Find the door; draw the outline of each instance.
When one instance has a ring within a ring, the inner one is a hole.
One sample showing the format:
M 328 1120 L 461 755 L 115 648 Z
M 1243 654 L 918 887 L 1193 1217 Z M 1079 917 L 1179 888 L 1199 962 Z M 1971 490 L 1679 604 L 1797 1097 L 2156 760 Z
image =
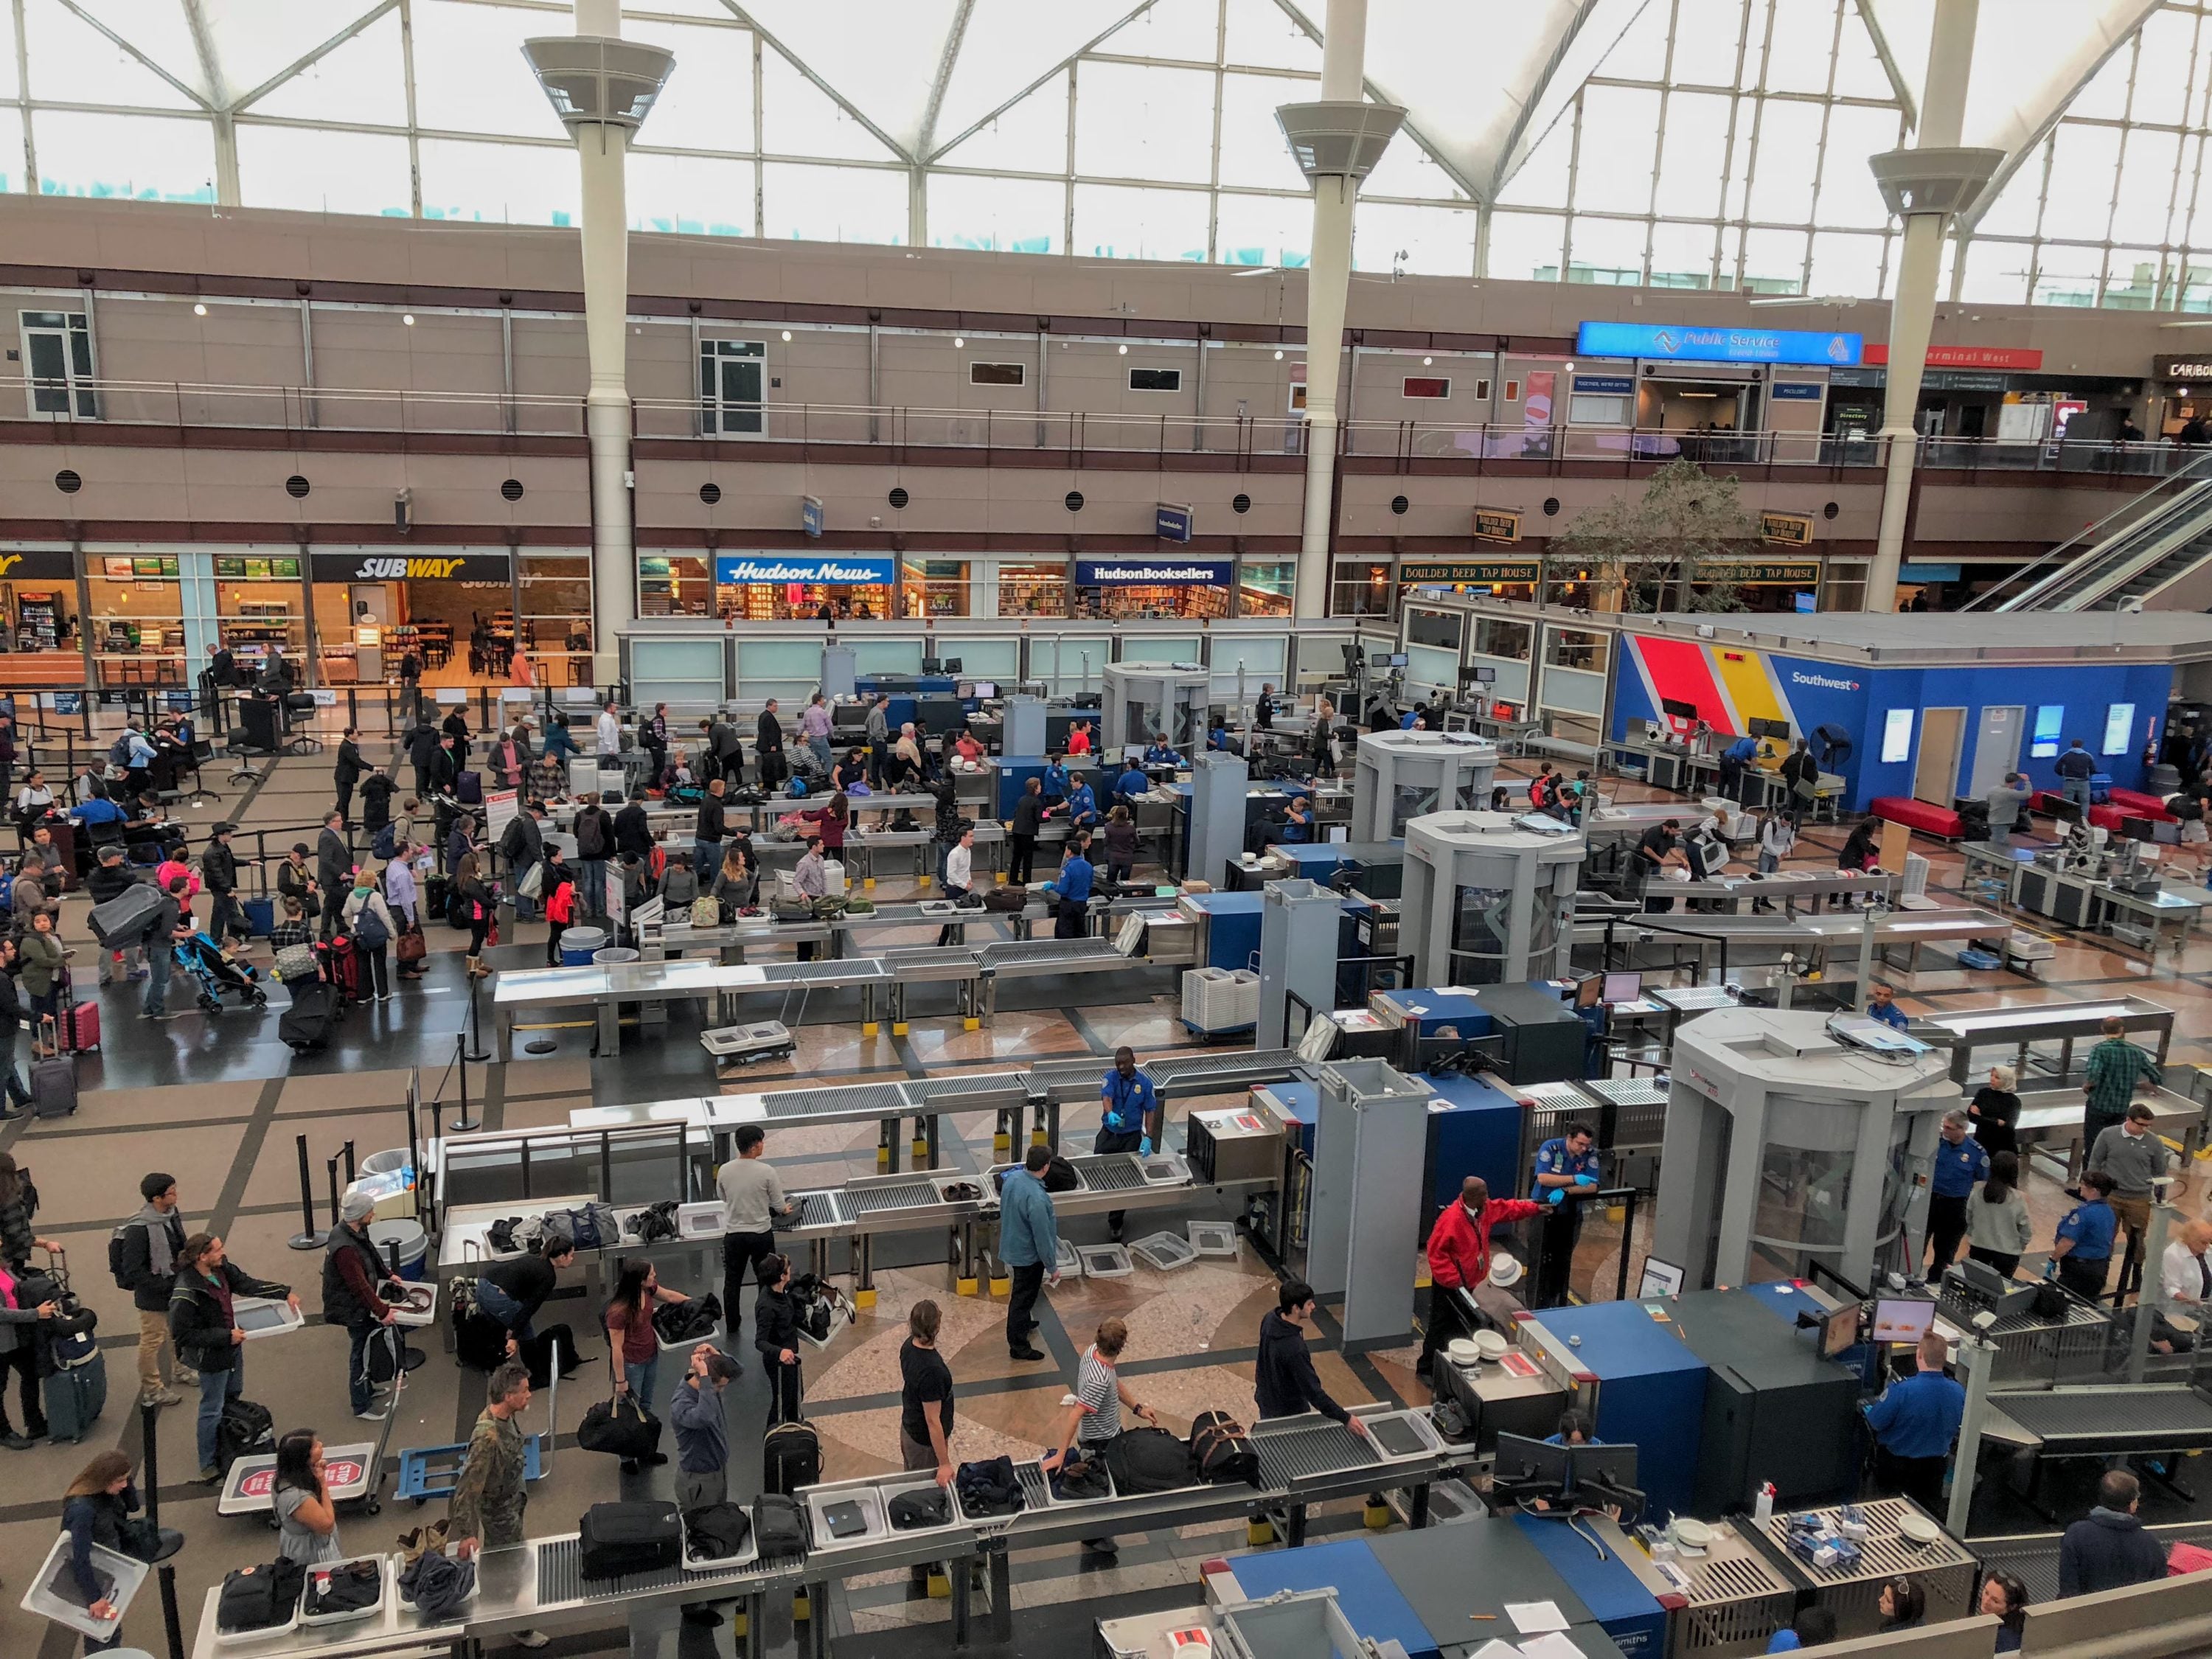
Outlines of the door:
M 31 416 L 47 419 L 94 418 L 98 414 L 88 319 L 86 314 L 25 311 L 19 313 L 25 377 L 27 386 Z
M 761 435 L 764 429 L 763 387 L 765 344 L 757 341 L 718 340 L 703 342 L 701 347 L 702 425 L 704 434 Z
M 1978 725 L 1971 781 L 1965 793 L 1978 799 L 2002 782 L 2007 775 L 2017 769 L 2024 722 L 2024 706 L 1984 707 Z
M 1914 782 L 1913 798 L 1948 808 L 1955 799 L 1961 736 L 1966 712 L 1963 708 L 1929 708 L 1923 712 L 1919 753 Z

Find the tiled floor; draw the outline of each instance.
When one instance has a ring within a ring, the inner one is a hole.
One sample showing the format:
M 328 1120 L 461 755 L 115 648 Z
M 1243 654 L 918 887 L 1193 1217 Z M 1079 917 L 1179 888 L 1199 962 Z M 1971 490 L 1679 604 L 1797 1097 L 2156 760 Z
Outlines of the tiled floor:
M 493 1128 L 559 1124 L 578 1106 L 707 1092 L 718 1086 L 687 1011 L 656 1041 L 629 1040 L 620 1059 L 593 1059 L 585 1030 L 556 1030 L 553 1054 L 459 1068 L 471 1002 L 456 957 L 464 936 L 434 925 L 429 974 L 386 1006 L 356 1011 L 324 1054 L 296 1057 L 276 1038 L 276 1010 L 139 1022 L 135 987 L 103 994 L 106 1045 L 81 1062 L 83 1109 L 65 1124 L 9 1124 L 0 1143 L 33 1172 L 43 1198 L 40 1227 L 67 1247 L 76 1290 L 100 1313 L 112 1401 L 90 1444 L 1 1454 L 0 1652 L 59 1659 L 70 1646 L 15 1607 L 23 1577 L 51 1538 L 61 1488 L 98 1446 L 141 1444 L 131 1396 L 135 1315 L 104 1270 L 107 1231 L 137 1208 L 138 1176 L 158 1168 L 178 1176 L 190 1225 L 220 1231 L 250 1271 L 299 1283 L 313 1311 L 319 1258 L 285 1248 L 301 1224 L 298 1137 L 305 1137 L 316 1206 L 326 1205 L 326 1161 L 351 1140 L 356 1158 L 407 1143 L 404 1104 L 411 1079 L 449 1122 L 461 1097 Z M 820 1426 L 832 1478 L 896 1465 L 896 1352 L 912 1302 L 933 1297 L 945 1312 L 944 1348 L 960 1382 L 957 1454 L 1033 1455 L 1051 1431 L 1081 1349 L 1109 1314 L 1131 1327 L 1125 1375 L 1172 1426 L 1209 1407 L 1249 1413 L 1253 1342 L 1274 1277 L 1249 1245 L 1237 1261 L 1207 1260 L 1175 1274 L 1069 1282 L 1041 1303 L 1042 1363 L 1007 1358 L 1002 1302 L 956 1296 L 940 1240 L 896 1239 L 878 1256 L 878 1304 L 805 1363 L 808 1411 Z M 792 1060 L 744 1073 L 738 1089 L 929 1075 L 1108 1051 L 1124 1042 L 1152 1054 L 1184 1044 L 1171 971 L 1150 978 L 1037 985 L 984 1032 L 918 1017 L 905 1037 L 859 1036 L 854 1007 L 821 998 L 806 1009 Z M 2140 990 L 2178 1009 L 2177 1062 L 2212 1061 L 2212 936 L 2152 963 L 2107 943 L 2064 937 L 2040 979 L 1930 967 L 1903 998 L 1910 1010 Z M 1190 1582 L 1195 1560 L 1241 1543 L 1241 1531 L 1126 1540 L 1120 1564 L 1104 1569 L 1067 1549 L 1017 1553 L 1016 1601 L 1028 1607 Z M 179 1577 L 189 1628 L 206 1588 L 227 1568 L 269 1552 L 258 1523 L 216 1518 L 209 1492 L 192 1486 L 190 1407 L 160 1415 L 164 1520 L 189 1534 Z M 343 1403 L 343 1339 L 316 1324 L 251 1352 L 248 1389 L 286 1426 L 313 1424 L 333 1442 L 357 1437 Z M 185 816 L 197 825 L 228 815 L 274 849 L 306 840 L 329 796 L 327 755 L 284 761 L 251 791 L 235 788 Z M 477 1411 L 476 1381 L 448 1364 L 431 1338 L 391 1436 L 392 1449 L 459 1438 Z M 628 1479 L 569 1443 L 532 1499 L 536 1527 L 563 1531 L 591 1501 L 666 1489 L 665 1470 Z M 876 1130 L 866 1125 L 776 1131 L 769 1152 L 794 1184 L 831 1184 L 875 1170 Z M 1341 1401 L 1415 1397 L 1410 1346 L 1353 1358 L 1317 1352 L 1323 1383 Z M 909 1602 L 903 1577 L 850 1588 L 842 1617 L 856 1632 L 942 1617 L 942 1605 Z M 764 1389 L 744 1331 L 736 1343 L 749 1368 L 730 1399 L 739 1492 L 755 1489 Z M 1584 1237 L 1576 1280 L 1593 1295 L 1612 1295 L 1620 1229 L 1593 1222 Z M 968 1170 L 991 1158 L 988 1113 L 947 1121 L 947 1162 Z M 551 1409 L 563 1436 L 607 1388 L 597 1365 L 562 1389 Z M 380 1545 L 417 1517 L 392 1511 L 345 1522 L 349 1547 Z M 719 1267 L 683 1252 L 667 1258 L 665 1278 L 696 1291 L 719 1284 Z M 2042 1249 L 2064 1201 L 2040 1173 L 2027 1188 Z M 79 898 L 66 906 L 64 928 L 88 988 L 93 956 Z M 526 924 L 495 957 L 514 966 L 541 961 L 543 931 Z M 1960 860 L 1949 848 L 1918 843 L 1932 862 L 1931 890 L 1954 896 Z M 1822 827 L 1807 836 L 1798 862 L 1828 866 L 1841 832 Z M 125 1620 L 131 1641 L 158 1648 L 159 1618 L 150 1601 Z M 550 1312 L 587 1332 L 597 1324 L 579 1286 Z M 1184 1212 L 1141 1213 L 1131 1233 L 1182 1227 Z M 1070 1112 L 1070 1139 L 1087 1139 L 1096 1110 Z M 1079 1243 L 1104 1238 L 1095 1217 L 1067 1226 Z M 876 896 L 900 897 L 906 884 L 886 878 Z

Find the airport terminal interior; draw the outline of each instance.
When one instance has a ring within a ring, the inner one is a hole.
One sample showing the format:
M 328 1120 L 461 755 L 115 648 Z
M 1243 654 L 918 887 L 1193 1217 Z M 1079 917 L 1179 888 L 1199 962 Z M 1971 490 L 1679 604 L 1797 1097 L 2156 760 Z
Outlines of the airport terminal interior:
M 2154 1659 L 2212 1651 L 2212 488 L 2211 0 L 6 0 L 0 25 L 0 1656 L 145 1659 L 1718 1659 L 1815 1648 L 1895 1659 Z

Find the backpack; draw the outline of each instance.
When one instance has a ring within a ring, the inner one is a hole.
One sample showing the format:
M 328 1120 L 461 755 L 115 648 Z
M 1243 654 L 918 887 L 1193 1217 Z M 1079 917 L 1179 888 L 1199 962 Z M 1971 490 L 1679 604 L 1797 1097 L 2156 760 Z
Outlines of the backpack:
M 959 1465 L 954 1482 L 963 1510 L 970 1517 L 1009 1516 L 1018 1513 L 1026 1506 L 1024 1492 L 1010 1458 L 1003 1455 L 988 1459 L 968 1462 Z
M 130 735 L 127 729 L 124 735 L 118 737 L 111 745 L 106 756 L 106 763 L 108 766 L 119 771 L 127 769 L 130 757 Z
M 1255 1486 L 1260 1484 L 1260 1470 L 1255 1449 L 1243 1426 L 1220 1411 L 1206 1411 L 1195 1416 L 1188 1444 L 1192 1470 L 1200 1481 L 1210 1484 L 1241 1482 Z
M 765 1559 L 775 1559 L 804 1554 L 807 1534 L 799 1505 L 790 1496 L 769 1492 L 757 1498 L 753 1505 L 752 1535 L 760 1556 Z
M 226 1473 L 239 1457 L 274 1454 L 273 1415 L 265 1406 L 234 1396 L 225 1401 L 218 1424 L 217 1445 L 217 1467 Z
M 769 1494 L 788 1495 L 820 1481 L 822 1463 L 818 1434 L 811 1424 L 802 1419 L 775 1424 L 767 1430 L 763 1441 L 763 1490 Z M 764 1516 L 756 1508 L 756 1534 L 764 1532 Z M 763 1552 L 769 1547 L 763 1539 Z
M 396 825 L 387 822 L 377 833 L 372 843 L 372 854 L 378 859 L 388 861 L 395 856 L 398 849 Z
M 1062 1464 L 1051 1477 L 1051 1492 L 1055 1498 L 1073 1501 L 1087 1501 L 1108 1498 L 1114 1494 L 1103 1461 L 1096 1456 L 1086 1459 L 1073 1459 Z
M 1067 1158 L 1054 1153 L 1042 1178 L 1043 1186 L 1048 1193 L 1075 1190 L 1083 1185 L 1081 1179 Z
M 713 896 L 703 895 L 693 901 L 690 909 L 690 925 L 695 928 L 711 928 L 721 925 L 720 902 Z
M 741 1505 L 726 1502 L 692 1510 L 683 1517 L 689 1553 L 696 1560 L 710 1561 L 732 1558 L 743 1553 L 753 1533 L 752 1523 Z
M 136 1287 L 131 1278 L 126 1275 L 125 1261 L 126 1235 L 132 1228 L 144 1226 L 143 1223 L 133 1220 L 117 1225 L 111 1231 L 107 1249 L 108 1267 L 112 1279 L 118 1288 L 126 1291 L 134 1291 Z
M 700 1299 L 657 1304 L 652 1318 L 656 1333 L 663 1346 L 674 1346 L 704 1340 L 721 1322 L 721 1307 L 719 1296 L 711 1293 Z
M 361 948 L 372 951 L 382 948 L 390 943 L 390 932 L 372 906 L 365 905 L 356 919 L 353 930 L 356 942 Z
M 890 1523 L 894 1532 L 948 1525 L 951 1518 L 949 1494 L 933 1485 L 899 1493 L 890 1499 L 887 1508 Z
M 1105 1443 L 1103 1456 L 1116 1490 L 1124 1496 L 1178 1490 L 1192 1485 L 1190 1457 L 1183 1443 L 1168 1431 L 1148 1426 L 1127 1431 Z
M 624 1223 L 624 1231 L 635 1235 L 640 1243 L 651 1243 L 660 1239 L 676 1237 L 678 1231 L 676 1218 L 677 1200 L 661 1201 L 629 1217 Z M 656 1326 L 659 1324 L 659 1312 L 670 1310 L 681 1310 L 690 1304 L 660 1304 L 655 1316 Z

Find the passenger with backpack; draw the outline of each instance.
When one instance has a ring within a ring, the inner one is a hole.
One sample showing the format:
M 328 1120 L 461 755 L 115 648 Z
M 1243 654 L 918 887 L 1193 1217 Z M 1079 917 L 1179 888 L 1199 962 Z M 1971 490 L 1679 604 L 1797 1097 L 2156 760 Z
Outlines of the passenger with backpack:
M 14 975 L 15 951 L 14 941 L 0 937 L 0 1042 L 4 1042 L 5 1070 L 3 1082 L 7 1104 L 0 1107 L 0 1122 L 30 1115 L 33 1108 L 33 1096 L 21 1078 L 15 1060 L 16 1041 L 28 1016 Z
M 139 1188 L 145 1203 L 138 1212 L 112 1233 L 109 1245 L 111 1273 L 118 1287 L 131 1291 L 140 1326 L 137 1354 L 140 1405 L 167 1406 L 181 1403 L 182 1397 L 162 1377 L 164 1349 L 176 1382 L 196 1387 L 198 1376 L 177 1356 L 168 1323 L 168 1309 L 187 1235 L 182 1221 L 176 1180 L 163 1171 L 143 1176 Z
M 344 903 L 344 921 L 356 948 L 367 963 L 365 994 L 380 1002 L 390 1000 L 388 948 L 399 933 L 399 927 L 382 895 L 376 889 L 374 874 L 365 866 L 353 877 L 353 887 Z
M 168 1326 L 179 1359 L 198 1371 L 201 1401 L 196 1425 L 200 1482 L 211 1484 L 221 1477 L 218 1433 L 227 1402 L 242 1398 L 244 1332 L 238 1326 L 234 1303 L 240 1296 L 282 1300 L 296 1314 L 300 1300 L 287 1285 L 256 1279 L 228 1260 L 222 1237 L 199 1233 L 186 1239 L 175 1263 L 176 1276 L 168 1306 Z

